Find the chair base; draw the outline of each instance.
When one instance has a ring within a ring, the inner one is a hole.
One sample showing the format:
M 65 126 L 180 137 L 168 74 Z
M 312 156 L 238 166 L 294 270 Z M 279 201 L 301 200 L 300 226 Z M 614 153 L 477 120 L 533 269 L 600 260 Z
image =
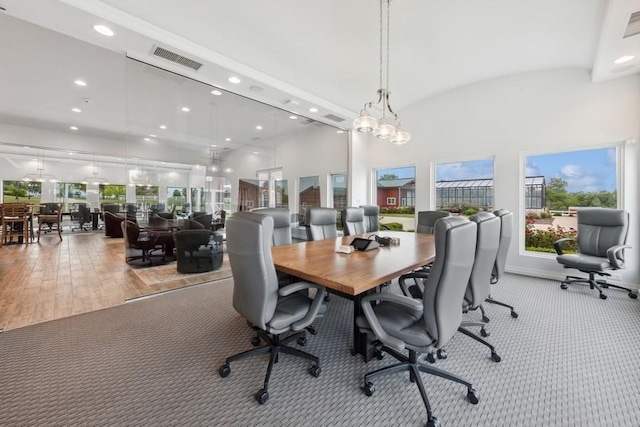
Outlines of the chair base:
M 512 318 L 518 318 L 518 314 L 514 309 L 514 307 L 503 302 L 497 301 L 490 296 L 485 300 L 488 304 L 489 303 L 501 306 L 510 309 Z M 483 316 L 483 320 L 484 320 L 486 316 L 485 315 L 484 310 L 482 310 Z M 488 317 L 487 320 L 488 322 Z
M 601 276 L 611 276 L 607 273 L 589 272 L 580 270 L 584 273 L 589 274 L 588 278 L 573 276 L 566 276 L 565 280 L 562 280 L 560 285 L 562 289 L 567 289 L 569 284 L 583 283 L 589 285 L 591 289 L 597 289 L 601 299 L 606 299 L 607 295 L 603 293 L 603 288 L 613 288 L 625 291 L 627 292 L 629 297 L 633 299 L 637 299 L 637 294 L 627 288 L 609 283 L 605 280 L 599 280 L 595 279 L 595 275 L 597 274 Z
M 410 375 L 410 381 L 415 383 L 418 388 L 427 412 L 428 420 L 427 425 L 439 425 L 438 421 L 433 415 L 426 391 L 420 375 L 420 371 L 426 373 L 465 385 L 467 388 L 467 400 L 471 403 L 476 405 L 479 401 L 478 394 L 471 383 L 458 376 L 452 374 L 446 371 L 427 365 L 423 364 L 418 361 L 418 353 L 413 350 L 409 350 L 408 357 L 392 349 L 378 343 L 375 352 L 378 358 L 381 360 L 383 351 L 389 354 L 400 362 L 368 373 L 364 376 L 364 382 L 363 391 L 367 396 L 371 396 L 375 391 L 375 386 L 370 380 L 383 375 L 391 374 L 401 372 L 408 371 Z
M 265 404 L 269 397 L 268 390 L 269 381 L 274 363 L 277 363 L 279 353 L 284 353 L 309 360 L 314 364 L 309 368 L 309 372 L 313 377 L 318 377 L 321 371 L 319 358 L 303 351 L 285 345 L 295 339 L 299 345 L 306 345 L 306 331 L 300 331 L 281 339 L 280 335 L 276 334 L 268 334 L 260 329 L 253 327 L 257 334 L 251 342 L 255 345 L 259 345 L 260 340 L 264 340 L 267 345 L 242 352 L 227 358 L 225 364 L 219 369 L 219 373 L 223 378 L 228 376 L 231 372 L 230 363 L 237 360 L 264 354 L 270 353 L 270 358 L 262 389 L 258 390 L 255 396 L 256 400 L 261 404 Z

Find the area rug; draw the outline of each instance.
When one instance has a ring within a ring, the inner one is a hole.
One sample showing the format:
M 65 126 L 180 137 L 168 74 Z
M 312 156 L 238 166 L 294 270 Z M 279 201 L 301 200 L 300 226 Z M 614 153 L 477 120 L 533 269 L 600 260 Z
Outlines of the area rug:
M 142 289 L 139 296 L 137 298 L 200 284 L 230 278 L 232 274 L 228 259 L 225 255 L 221 269 L 209 272 L 184 274 L 177 271 L 176 262 L 167 263 L 159 266 L 139 268 L 132 268 L 132 272 L 146 285 L 148 289 Z

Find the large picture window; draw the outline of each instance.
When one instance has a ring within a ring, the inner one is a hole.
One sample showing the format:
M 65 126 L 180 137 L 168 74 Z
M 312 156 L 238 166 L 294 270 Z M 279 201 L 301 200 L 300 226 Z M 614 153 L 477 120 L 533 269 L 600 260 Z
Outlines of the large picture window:
M 410 231 L 414 229 L 415 220 L 414 216 L 415 212 L 415 167 L 398 167 L 400 168 L 380 169 L 376 171 L 376 183 L 377 203 L 380 207 L 380 223 L 392 229 Z
M 494 207 L 494 200 L 493 159 L 488 159 L 480 160 L 450 163 L 442 163 L 435 166 L 436 209 L 449 211 L 453 213 L 461 213 L 465 215 L 471 215 L 479 211 L 492 211 Z
M 525 208 L 525 247 L 526 251 L 555 253 L 553 243 L 558 239 L 564 237 L 575 237 L 577 224 L 576 212 L 579 207 L 592 207 L 615 208 L 619 207 L 618 192 L 619 173 L 618 160 L 618 150 L 615 146 L 596 149 L 532 155 L 525 156 L 524 204 Z
M 320 196 L 320 181 L 319 176 L 314 176 L 310 177 L 301 177 L 299 180 L 299 225 L 306 225 L 305 218 L 307 210 L 312 207 L 321 207 Z

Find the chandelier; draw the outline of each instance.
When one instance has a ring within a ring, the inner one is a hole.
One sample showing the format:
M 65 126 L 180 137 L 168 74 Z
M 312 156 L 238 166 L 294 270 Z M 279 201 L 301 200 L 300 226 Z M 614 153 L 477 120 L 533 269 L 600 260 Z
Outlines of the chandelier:
M 393 110 L 389 102 L 389 97 L 390 93 L 389 88 L 389 42 L 390 38 L 389 34 L 390 0 L 380 0 L 380 51 L 379 84 L 380 88 L 377 90 L 378 98 L 377 102 L 372 101 L 364 104 L 359 116 L 353 121 L 353 127 L 359 132 L 373 132 L 376 137 L 380 139 L 388 139 L 393 143 L 399 145 L 406 144 L 410 139 L 410 133 L 402 129 L 398 116 Z M 369 114 L 369 109 L 381 102 L 382 116 L 379 120 Z M 383 18 L 384 4 L 386 4 L 386 22 Z M 386 43 L 384 41 L 385 25 L 386 23 Z M 383 54 L 386 52 L 386 59 Z M 391 119 L 391 124 L 387 119 Z M 386 80 L 382 79 L 386 76 Z
M 92 177 L 86 177 L 82 179 L 81 183 L 85 184 L 89 184 L 97 185 L 101 184 L 108 185 L 109 183 L 107 178 L 99 176 L 99 172 L 97 167 L 95 157 L 94 160 L 92 164 Z
M 36 160 L 36 173 L 30 173 L 25 175 L 22 179 L 22 181 L 29 182 L 33 181 L 42 183 L 48 181 L 54 183 L 59 181 L 54 175 L 45 173 L 44 157 L 41 151 L 38 152 L 38 158 L 34 160 Z

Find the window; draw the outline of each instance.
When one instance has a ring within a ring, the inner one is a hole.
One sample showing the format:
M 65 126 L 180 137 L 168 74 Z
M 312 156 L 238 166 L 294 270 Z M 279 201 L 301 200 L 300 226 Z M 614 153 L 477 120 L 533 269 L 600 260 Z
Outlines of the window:
M 376 202 L 380 208 L 380 224 L 386 224 L 394 229 L 407 230 L 413 230 L 415 221 L 414 217 L 415 209 L 415 167 L 399 167 L 401 168 L 383 169 L 376 170 Z M 401 202 L 401 206 L 398 206 L 398 202 Z
M 331 184 L 330 188 L 331 194 L 331 199 L 333 203 L 333 208 L 336 209 L 336 221 L 337 227 L 340 231 L 342 228 L 342 210 L 347 207 L 347 178 L 346 174 L 338 173 L 340 174 L 331 174 L 330 177 Z
M 257 179 L 261 182 L 262 191 L 260 205 L 262 207 L 288 207 L 288 196 L 287 181 L 282 179 L 283 173 L 282 168 L 274 168 L 276 169 L 271 169 L 259 171 L 256 174 Z M 287 194 L 283 199 L 283 190 Z
M 575 237 L 577 222 L 575 215 L 578 207 L 594 207 L 615 208 L 619 207 L 618 194 L 619 171 L 618 162 L 619 154 L 616 146 L 596 149 L 525 156 L 525 187 L 523 192 L 525 211 L 525 251 L 554 253 L 553 244 L 557 239 L 564 237 Z
M 87 197 L 86 198 L 87 193 L 86 184 L 78 183 L 68 183 L 58 182 L 56 185 L 56 190 L 57 202 L 62 204 L 62 208 L 65 213 L 71 211 L 73 206 L 79 204 L 86 203 Z
M 137 211 L 145 211 L 149 210 L 150 206 L 158 204 L 159 200 L 159 190 L 158 186 L 144 185 L 140 185 L 135 188 Z
M 462 213 L 467 216 L 480 211 L 492 211 L 494 207 L 493 196 L 493 159 L 481 160 L 436 164 L 435 169 L 435 179 L 436 209 L 449 211 L 455 213 Z
M 125 203 L 126 199 L 126 185 L 121 185 L 99 184 L 99 202 L 101 206 L 105 204 L 121 204 Z
M 40 204 L 42 191 L 42 183 L 33 181 L 25 182 L 27 181 L 15 181 L 5 180 L 3 183 L 3 199 L 4 203 L 28 203 L 36 206 Z
M 386 201 L 386 205 L 389 206 L 395 206 L 396 204 L 396 198 L 394 197 L 387 197 Z
M 175 212 L 181 213 L 184 209 L 185 204 L 186 200 L 187 189 L 183 187 L 175 188 L 177 187 L 167 187 L 166 191 L 167 203 L 167 210 L 172 211 L 175 205 Z
M 305 221 L 306 211 L 311 207 L 321 207 L 320 196 L 320 181 L 319 176 L 315 176 L 311 177 L 301 177 L 299 180 L 299 225 L 306 225 Z

